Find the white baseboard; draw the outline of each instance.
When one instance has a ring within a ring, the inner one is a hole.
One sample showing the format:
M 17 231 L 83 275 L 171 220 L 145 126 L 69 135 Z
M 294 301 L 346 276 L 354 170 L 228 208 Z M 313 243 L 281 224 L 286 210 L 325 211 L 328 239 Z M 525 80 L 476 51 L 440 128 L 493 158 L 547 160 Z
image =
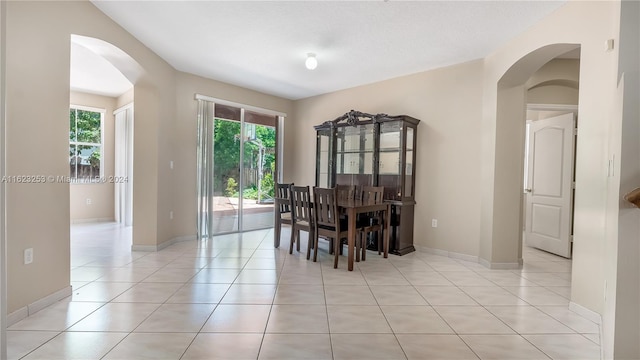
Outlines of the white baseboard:
M 173 238 L 163 243 L 156 245 L 132 245 L 131 248 L 132 251 L 157 252 L 169 246 L 179 242 L 195 240 L 197 239 L 197 235 L 188 235 L 186 236 L 182 236 Z
M 449 252 L 449 257 L 452 258 L 471 262 L 478 263 L 480 259 L 476 256 L 465 254 L 453 252 Z
M 476 256 L 448 251 L 427 247 L 421 246 L 417 246 L 413 245 L 418 249 L 422 251 L 436 255 L 448 257 L 466 261 L 478 263 L 479 261 L 478 257 Z
M 489 269 L 503 270 L 520 269 L 523 263 L 521 258 L 518 263 L 491 263 L 488 261 L 477 256 L 453 252 L 444 250 L 421 246 L 415 246 L 418 250 L 426 252 L 432 254 L 467 261 L 481 264 L 483 266 Z
M 111 222 L 115 222 L 115 218 L 88 218 L 86 219 L 73 219 L 71 220 L 71 224 L 83 224 L 94 223 Z
M 68 286 L 64 288 L 40 299 L 28 305 L 13 312 L 7 316 L 7 325 L 10 326 L 47 307 L 63 299 L 72 295 L 72 286 Z
M 574 302 L 569 302 L 569 310 L 570 310 L 595 323 L 602 326 L 602 317 L 600 314 Z
M 515 263 L 489 263 L 489 262 L 485 260 L 486 261 L 488 265 L 484 265 L 484 266 L 494 270 L 513 270 L 520 269 L 522 268 L 522 264 L 521 262 Z
M 436 255 L 448 257 L 448 251 L 427 247 L 422 246 L 414 245 L 415 248 L 421 251 L 425 251 L 424 252 Z
M 29 316 L 28 307 L 29 306 L 25 306 L 7 315 L 7 327 L 8 327 L 28 317 Z

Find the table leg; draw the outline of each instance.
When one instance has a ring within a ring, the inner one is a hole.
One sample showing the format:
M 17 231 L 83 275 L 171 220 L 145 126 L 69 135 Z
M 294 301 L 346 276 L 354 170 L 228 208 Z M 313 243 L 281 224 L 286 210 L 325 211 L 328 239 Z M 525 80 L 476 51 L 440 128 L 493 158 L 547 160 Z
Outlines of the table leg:
M 356 230 L 356 215 L 355 208 L 348 208 L 348 239 L 347 243 L 348 247 L 348 271 L 352 271 L 354 263 L 354 250 L 353 250 L 355 242 Z
M 388 258 L 389 239 L 389 235 L 391 230 L 391 205 L 389 204 L 388 203 L 385 212 L 385 228 L 383 232 L 384 233 L 383 248 L 384 254 L 384 258 Z

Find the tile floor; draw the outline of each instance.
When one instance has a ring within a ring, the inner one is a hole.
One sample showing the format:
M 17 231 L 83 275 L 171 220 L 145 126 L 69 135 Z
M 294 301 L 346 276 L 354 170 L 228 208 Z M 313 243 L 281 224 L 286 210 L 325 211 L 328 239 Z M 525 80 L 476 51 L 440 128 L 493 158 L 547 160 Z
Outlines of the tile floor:
M 72 275 L 73 295 L 10 327 L 8 333 L 9 359 L 381 359 L 600 359 L 598 325 L 568 310 L 571 261 L 532 249 L 525 249 L 525 266 L 520 270 L 489 270 L 477 264 L 421 252 L 384 259 L 373 252 L 351 272 L 346 271 L 346 257 L 340 258 L 340 269 L 333 269 L 331 257 L 326 254 L 326 242 L 322 244 L 319 263 L 307 261 L 302 252 L 289 255 L 285 246 L 273 250 L 272 230 L 221 236 L 199 244 L 195 241 L 178 243 L 156 253 L 130 252 L 130 231 L 113 224 L 76 225 L 72 229 Z

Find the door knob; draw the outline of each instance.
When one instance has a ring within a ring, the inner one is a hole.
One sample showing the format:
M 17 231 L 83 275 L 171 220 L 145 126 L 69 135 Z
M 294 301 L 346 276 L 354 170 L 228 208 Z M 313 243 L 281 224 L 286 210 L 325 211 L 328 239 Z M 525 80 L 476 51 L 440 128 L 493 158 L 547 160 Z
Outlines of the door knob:
M 532 189 L 528 188 L 524 190 L 526 191 L 524 192 L 531 193 L 532 191 Z

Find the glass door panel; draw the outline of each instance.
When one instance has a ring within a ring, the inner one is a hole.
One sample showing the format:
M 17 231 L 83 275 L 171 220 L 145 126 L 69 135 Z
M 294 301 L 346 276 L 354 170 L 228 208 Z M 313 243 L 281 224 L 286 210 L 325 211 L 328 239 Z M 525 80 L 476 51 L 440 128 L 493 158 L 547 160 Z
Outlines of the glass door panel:
M 274 223 L 273 209 L 275 186 L 274 180 L 276 173 L 276 138 L 275 117 L 246 111 L 244 119 L 244 135 L 242 179 L 242 204 L 241 231 L 261 229 L 273 227 Z
M 397 121 L 383 122 L 380 126 L 379 169 L 378 185 L 385 188 L 384 198 L 389 199 L 400 200 L 401 196 L 401 171 L 400 167 L 401 161 L 401 155 L 402 127 L 401 122 Z
M 407 126 L 405 163 L 406 163 L 405 172 L 405 192 L 404 197 L 413 197 L 413 187 L 412 189 L 413 181 L 413 175 L 414 137 L 414 130 L 412 127 L 408 127 Z
M 213 127 L 213 149 L 211 161 L 213 165 L 212 180 L 213 191 L 211 225 L 211 235 L 268 228 L 273 226 L 273 200 L 275 188 L 274 181 L 277 169 L 276 164 L 276 133 L 277 117 L 258 113 L 231 106 L 215 104 Z
M 317 142 L 316 146 L 317 150 L 317 162 L 316 166 L 317 172 L 317 179 L 316 184 L 320 187 L 327 188 L 333 185 L 331 177 L 333 163 L 330 163 L 331 156 L 331 145 L 330 141 L 331 137 L 331 130 L 319 130 L 317 134 Z
M 214 178 L 213 185 L 214 189 L 213 210 L 213 234 L 235 232 L 239 230 L 239 199 L 240 189 L 239 184 L 240 180 L 240 153 L 241 125 L 240 121 L 215 118 L 214 123 L 214 149 L 213 153 L 214 173 Z

